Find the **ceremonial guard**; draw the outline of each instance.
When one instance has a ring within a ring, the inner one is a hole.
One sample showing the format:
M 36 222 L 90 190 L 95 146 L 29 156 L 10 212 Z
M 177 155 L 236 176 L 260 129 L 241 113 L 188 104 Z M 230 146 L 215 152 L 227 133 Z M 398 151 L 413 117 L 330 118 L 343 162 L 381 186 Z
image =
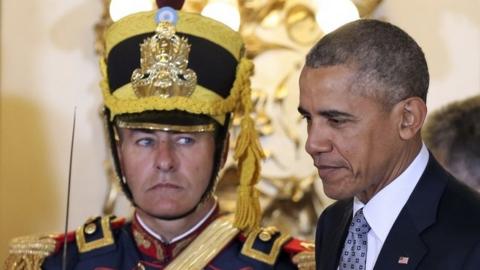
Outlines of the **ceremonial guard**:
M 75 269 L 79 270 L 102 269 L 209 269 L 213 270 L 240 269 L 314 269 L 312 248 L 310 244 L 294 239 L 272 227 L 262 228 L 260 207 L 256 188 L 263 154 L 250 113 L 252 109 L 250 82 L 253 66 L 246 57 L 241 36 L 223 24 L 200 15 L 178 11 L 169 7 L 163 7 L 157 11 L 136 13 L 114 23 L 105 33 L 106 50 L 100 64 L 103 78 L 101 85 L 104 101 L 104 109 L 116 171 L 123 190 L 136 210 L 130 221 L 109 216 L 92 218 L 75 231 L 67 234 L 17 238 L 11 241 L 10 253 L 5 264 L 5 269 Z M 241 118 L 241 126 L 234 148 L 240 175 L 236 211 L 233 216 L 221 213 L 214 192 L 219 171 L 224 164 L 229 147 L 229 131 L 233 117 Z

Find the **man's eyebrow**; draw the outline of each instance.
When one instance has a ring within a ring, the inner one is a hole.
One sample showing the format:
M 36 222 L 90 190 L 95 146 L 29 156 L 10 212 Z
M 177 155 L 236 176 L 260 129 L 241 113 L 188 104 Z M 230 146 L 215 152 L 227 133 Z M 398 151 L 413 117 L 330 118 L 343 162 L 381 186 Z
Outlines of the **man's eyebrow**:
M 336 110 L 319 110 L 321 111 L 317 111 L 316 114 L 327 118 L 338 118 L 338 117 L 350 119 L 356 119 L 356 117 L 354 115 L 344 112 Z M 311 114 L 301 107 L 298 107 L 298 112 L 302 115 L 308 115 Z
M 322 111 L 318 111 L 317 114 L 323 116 L 327 118 L 339 118 L 337 117 L 352 119 L 356 119 L 356 117 L 354 115 L 344 112 L 336 110 L 320 110 Z
M 303 115 L 308 115 L 309 114 L 306 110 L 299 106 L 297 109 L 300 114 Z

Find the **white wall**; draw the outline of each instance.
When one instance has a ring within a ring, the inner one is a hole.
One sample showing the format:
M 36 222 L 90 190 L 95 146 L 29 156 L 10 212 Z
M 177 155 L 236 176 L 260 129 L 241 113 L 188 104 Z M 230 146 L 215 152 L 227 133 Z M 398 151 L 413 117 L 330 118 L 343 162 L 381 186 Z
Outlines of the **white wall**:
M 2 78 L 0 90 L 1 112 L 0 215 L 0 261 L 4 259 L 8 240 L 14 236 L 33 233 L 63 231 L 66 202 L 66 195 L 70 141 L 74 106 L 77 106 L 77 120 L 72 185 L 70 229 L 76 227 L 87 217 L 99 213 L 106 187 L 102 162 L 105 158 L 101 123 L 98 114 L 101 98 L 98 88 L 99 75 L 97 69 L 97 58 L 93 50 L 94 38 L 93 26 L 100 14 L 101 1 L 68 0 L 26 1 L 3 0 L 1 28 Z
M 422 47 L 426 56 L 429 67 L 431 79 L 427 104 L 431 111 L 453 100 L 457 100 L 480 94 L 480 0 L 424 0 L 418 1 L 384 0 L 373 17 L 384 19 L 399 26 L 410 34 Z
M 73 164 L 70 229 L 77 227 L 89 216 L 100 214 L 107 187 L 103 162 L 106 157 L 102 124 L 98 115 L 101 102 L 100 90 L 97 86 L 99 79 L 96 56 L 94 52 L 94 36 L 93 27 L 100 15 L 101 1 L 73 0 L 32 0 L 28 1 L 2 0 L 1 42 L 0 131 L 0 261 L 5 258 L 8 240 L 14 236 L 34 233 L 63 231 L 65 211 L 68 165 L 73 109 L 77 105 L 77 128 Z M 480 4 L 478 0 L 425 0 L 419 1 L 385 0 L 374 16 L 397 24 L 411 34 L 425 50 L 431 73 L 431 84 L 428 104 L 431 110 L 452 101 L 480 93 Z

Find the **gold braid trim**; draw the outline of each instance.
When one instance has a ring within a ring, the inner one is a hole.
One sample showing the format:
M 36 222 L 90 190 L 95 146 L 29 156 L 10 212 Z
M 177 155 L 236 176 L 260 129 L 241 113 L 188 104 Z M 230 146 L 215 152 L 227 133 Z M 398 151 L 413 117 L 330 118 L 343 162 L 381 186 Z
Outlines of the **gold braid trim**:
M 231 222 L 229 216 L 221 217 L 212 222 L 211 224 L 194 239 L 192 243 L 183 250 L 164 270 L 182 270 L 186 269 L 193 270 L 201 270 L 226 247 L 239 232 L 238 228 L 234 227 Z
M 155 96 L 135 99 L 123 99 L 116 97 L 110 93 L 106 71 L 106 64 L 101 59 L 100 66 L 103 78 L 100 84 L 103 93 L 105 106 L 111 111 L 111 121 L 117 115 L 128 113 L 138 113 L 150 110 L 181 110 L 195 114 L 220 115 L 235 111 L 236 108 L 240 106 L 239 102 L 239 98 L 242 92 L 247 92 L 244 87 L 248 87 L 248 95 L 250 95 L 249 82 L 246 86 L 244 77 L 252 73 L 253 64 L 248 59 L 242 58 L 237 68 L 237 77 L 234 83 L 230 96 L 222 100 L 216 100 L 212 102 L 197 100 L 193 100 L 187 97 L 178 96 L 167 98 L 163 98 Z
M 56 241 L 49 236 L 26 236 L 13 239 L 10 243 L 10 247 L 9 254 L 5 262 L 4 267 L 5 270 L 41 270 L 41 267 L 45 258 L 53 253 L 55 249 Z
M 239 34 L 224 24 L 198 14 L 178 11 L 179 18 L 175 27 L 177 33 L 184 33 L 206 39 L 222 47 L 232 54 L 237 61 L 240 57 L 240 53 L 243 46 L 242 40 Z M 105 34 L 106 54 L 107 56 L 111 49 L 124 40 L 137 35 L 155 32 L 157 25 L 155 19 L 156 11 L 141 12 L 127 16 L 112 24 Z

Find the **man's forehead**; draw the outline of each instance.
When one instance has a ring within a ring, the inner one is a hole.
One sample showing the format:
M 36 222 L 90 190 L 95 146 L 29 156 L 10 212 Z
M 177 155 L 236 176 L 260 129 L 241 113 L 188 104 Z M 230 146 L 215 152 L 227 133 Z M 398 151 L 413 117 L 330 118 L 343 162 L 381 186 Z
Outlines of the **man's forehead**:
M 359 73 L 357 68 L 351 65 L 341 64 L 336 65 L 332 65 L 316 67 L 316 68 L 312 67 L 304 66 L 301 72 L 300 83 L 303 81 L 309 82 L 313 80 L 314 81 L 321 81 L 319 80 L 330 82 L 328 81 L 337 82 L 339 81 L 352 83 L 357 77 Z

